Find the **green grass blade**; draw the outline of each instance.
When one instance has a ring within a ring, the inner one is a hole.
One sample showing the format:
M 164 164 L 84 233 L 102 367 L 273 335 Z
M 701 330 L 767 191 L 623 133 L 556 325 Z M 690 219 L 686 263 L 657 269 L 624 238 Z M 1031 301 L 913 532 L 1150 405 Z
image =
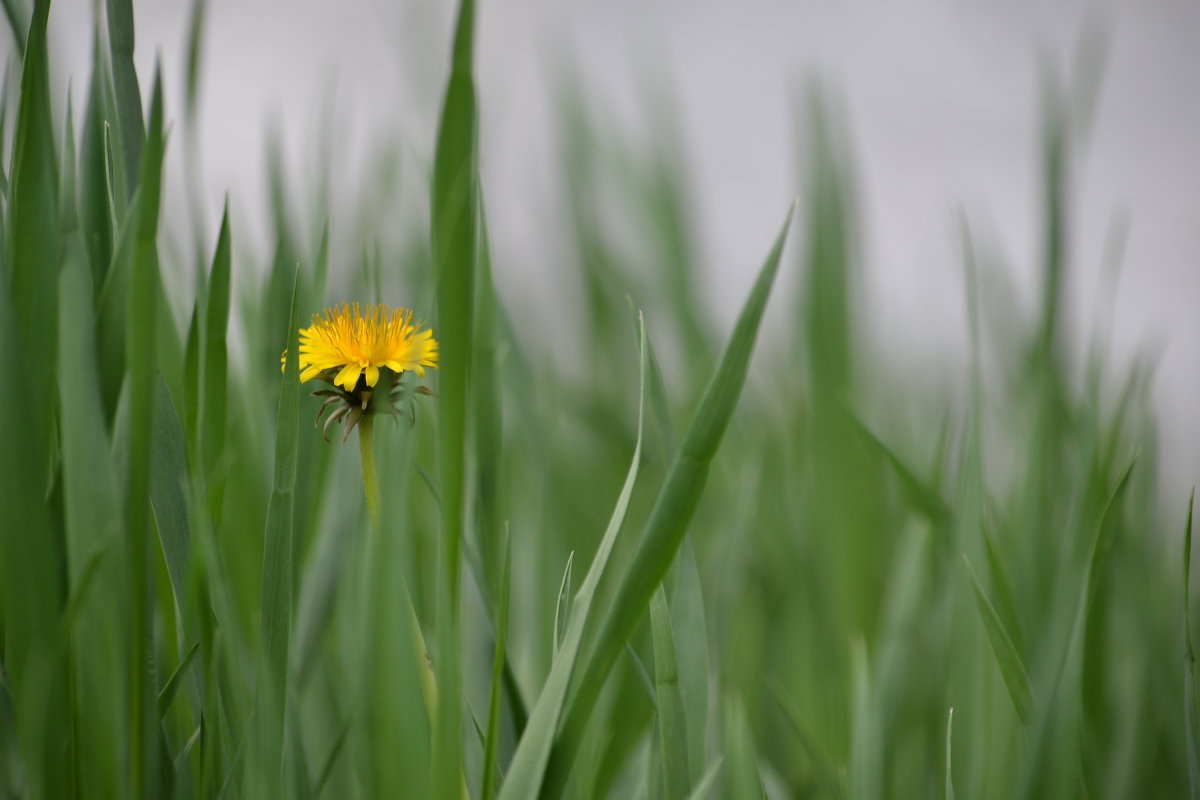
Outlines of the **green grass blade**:
M 1183 611 L 1185 650 L 1185 668 L 1184 685 L 1186 732 L 1189 796 L 1193 800 L 1200 798 L 1200 734 L 1198 730 L 1200 719 L 1196 702 L 1197 692 L 1197 667 L 1192 642 L 1190 622 L 1190 570 L 1193 516 L 1195 493 L 1194 488 L 1189 499 L 1183 547 L 1183 572 L 1184 578 Z
M 143 122 L 140 90 L 133 57 L 135 42 L 132 0 L 106 0 L 109 39 L 116 104 L 116 127 L 127 184 L 130 189 L 138 184 L 138 171 L 146 138 Z
M 687 796 L 690 784 L 690 773 L 688 765 L 689 741 L 679 682 L 679 673 L 676 657 L 674 637 L 665 591 L 660 584 L 651 599 L 650 610 L 654 656 L 654 688 L 657 699 L 658 724 L 660 752 L 663 770 L 664 796 L 667 800 L 683 800 Z
M 30 25 L 26 20 L 26 15 L 23 4 L 15 0 L 3 0 L 4 12 L 15 43 L 18 55 L 23 57 L 27 47 L 26 35 Z
M 443 103 L 435 155 L 431 208 L 432 242 L 437 278 L 437 333 L 440 347 L 439 382 L 439 428 L 441 511 L 441 545 L 437 610 L 439 711 L 435 724 L 431 790 L 436 797 L 450 797 L 461 782 L 462 742 L 461 673 L 459 637 L 460 555 L 463 526 L 466 463 L 466 432 L 472 352 L 478 213 L 477 190 L 477 107 L 472 68 L 474 0 L 462 0 L 459 9 L 451 69 Z
M 679 685 L 688 737 L 688 760 L 691 782 L 698 781 L 707 757 L 709 669 L 708 631 L 699 569 L 691 539 L 687 537 L 683 543 L 678 559 L 678 576 L 671 604 L 672 624 L 677 654 Z
M 717 758 L 707 767 L 688 796 L 687 800 L 704 800 L 708 798 L 723 763 L 723 759 Z
M 193 0 L 189 18 L 185 67 L 185 103 L 189 118 L 195 118 L 199 91 L 201 58 L 207 7 L 207 0 Z
M 976 602 L 1001 673 L 1020 720 L 1025 725 L 1029 724 L 1033 701 L 1029 677 L 1025 666 L 999 616 L 986 595 L 968 560 L 964 557 L 964 561 L 973 586 Z
M 131 649 L 133 683 L 130 690 L 132 732 L 130 754 L 134 793 L 140 797 L 156 792 L 159 780 L 160 738 L 155 702 L 153 609 L 155 586 L 151 540 L 152 517 L 150 496 L 152 476 L 155 377 L 157 369 L 157 304 L 161 296 L 157 241 L 163 150 L 161 81 L 156 79 L 152 96 L 149 137 L 144 148 L 128 295 L 126 339 L 129 451 L 127 508 L 129 536 Z
M 281 770 L 284 701 L 286 694 L 293 597 L 294 486 L 296 482 L 299 435 L 299 359 L 289 358 L 286 362 L 280 393 L 276 422 L 274 481 L 268 507 L 264 543 L 261 613 L 261 627 L 267 687 L 259 696 L 265 709 L 264 720 L 266 740 L 267 774 L 272 775 Z M 296 339 L 299 315 L 298 303 L 299 273 L 296 269 L 285 341 L 290 346 Z
M 223 477 L 217 474 L 217 468 L 226 445 L 227 427 L 227 347 L 226 338 L 229 319 L 231 276 L 231 242 L 228 201 L 226 197 L 219 234 L 213 258 L 207 291 L 203 339 L 202 400 L 199 433 L 200 454 L 210 499 L 210 513 L 215 519 L 219 517 L 223 492 Z M 295 325 L 289 336 L 295 337 Z
M 178 690 L 181 683 L 199 650 L 200 643 L 197 639 L 187 651 L 177 667 L 159 693 L 157 700 L 158 713 L 160 717 L 165 715 Z
M 704 488 L 710 464 L 735 409 L 747 374 L 757 334 L 779 263 L 794 210 L 793 204 L 740 314 L 721 361 L 714 374 L 657 499 L 627 573 L 622 577 L 613 606 L 600 625 L 593 652 L 585 668 L 576 673 L 567 715 L 567 747 L 578 747 L 578 734 L 589 717 L 608 672 L 647 607 L 651 595 L 672 562 Z M 550 771 L 556 776 L 552 790 L 562 788 L 574 754 L 564 748 Z
M 57 318 L 56 304 L 61 253 L 58 193 L 59 181 L 52 120 L 46 31 L 49 2 L 41 0 L 35 4 L 21 76 L 21 89 L 14 136 L 6 240 L 11 296 L 23 350 L 28 354 L 28 372 L 22 374 L 23 391 L 34 397 L 54 399 L 54 358 L 56 350 Z M 50 416 L 36 407 L 31 414 L 23 415 L 33 427 L 41 447 L 50 446 Z
M 184 488 L 188 480 L 186 438 L 167 387 L 160 374 L 156 381 L 154 401 L 154 429 L 151 462 L 150 491 L 155 520 L 173 591 L 178 605 L 183 607 L 189 555 L 191 548 L 187 504 Z
M 571 613 L 572 569 L 574 550 L 568 556 L 561 581 L 556 603 L 553 633 L 553 652 L 557 653 Z
M 945 800 L 954 800 L 955 796 L 952 777 L 952 741 L 953 719 L 953 708 L 950 708 L 947 719 L 945 742 L 945 773 L 944 796 Z
M 500 577 L 497 617 L 488 720 L 482 769 L 481 800 L 490 800 L 495 794 L 501 703 L 504 668 L 507 661 L 506 650 L 511 578 L 511 538 L 506 535 Z
M 644 320 L 639 317 L 639 340 L 640 344 L 638 420 L 637 438 L 632 459 L 620 494 L 595 556 L 574 600 L 574 610 L 563 638 L 563 643 L 526 725 L 499 796 L 501 800 L 522 800 L 539 797 L 572 675 L 577 665 L 584 630 L 592 613 L 592 605 L 596 589 L 607 572 L 612 551 L 626 515 L 641 462 L 647 383 L 647 352 Z

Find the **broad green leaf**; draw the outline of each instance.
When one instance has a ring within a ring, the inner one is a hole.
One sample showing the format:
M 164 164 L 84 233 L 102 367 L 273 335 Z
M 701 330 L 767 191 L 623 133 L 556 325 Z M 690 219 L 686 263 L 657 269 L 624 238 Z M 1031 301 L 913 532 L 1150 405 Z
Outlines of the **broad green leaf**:
M 677 563 L 678 576 L 671 604 L 671 619 L 677 654 L 680 692 L 688 737 L 688 761 L 692 783 L 699 781 L 707 758 L 709 672 L 708 630 L 706 621 L 701 579 L 691 538 L 687 537 L 682 545 Z

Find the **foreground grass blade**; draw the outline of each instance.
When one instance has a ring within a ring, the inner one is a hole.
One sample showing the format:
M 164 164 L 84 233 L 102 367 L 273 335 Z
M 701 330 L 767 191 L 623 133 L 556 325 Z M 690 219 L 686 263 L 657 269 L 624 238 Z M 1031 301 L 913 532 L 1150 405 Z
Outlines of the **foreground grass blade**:
M 676 554 L 704 488 L 710 464 L 735 409 L 744 384 L 758 331 L 778 268 L 787 233 L 795 208 L 793 204 L 740 314 L 721 361 L 710 382 L 693 421 L 680 446 L 680 450 L 659 493 L 630 566 L 619 585 L 612 608 L 601 623 L 592 654 L 585 668 L 576 673 L 567 712 L 565 737 L 550 770 L 554 780 L 550 793 L 560 791 L 566 780 L 581 733 L 615 659 L 625 645 Z
M 473 75 L 473 44 L 475 13 L 473 0 L 462 0 L 459 9 L 450 75 L 443 103 L 435 156 L 431 212 L 433 254 L 437 272 L 437 318 L 440 349 L 439 380 L 439 429 L 441 509 L 441 548 L 437 608 L 439 713 L 435 722 L 431 791 L 435 797 L 451 797 L 461 781 L 462 741 L 461 668 L 459 650 L 460 549 L 463 532 L 467 420 L 477 252 L 477 109 Z
M 160 540 L 176 602 L 183 608 L 185 587 L 190 549 L 190 530 L 184 488 L 188 479 L 187 466 L 186 440 L 183 429 L 165 382 L 159 374 L 156 380 L 154 404 L 150 486 L 152 504 Z
M 1189 797 L 1195 800 L 1200 797 L 1200 737 L 1196 728 L 1200 722 L 1196 703 L 1197 669 L 1191 636 L 1190 619 L 1190 570 L 1193 516 L 1195 493 L 1194 488 L 1189 499 L 1183 549 L 1184 611 L 1185 665 L 1184 690 L 1185 704 L 1187 760 L 1188 765 Z
M 155 594 L 155 577 L 151 547 L 151 484 L 155 379 L 157 364 L 157 302 L 161 296 L 157 241 L 162 159 L 164 149 L 161 81 L 156 77 L 151 103 L 150 132 L 143 155 L 127 306 L 126 350 L 128 403 L 129 459 L 127 488 L 128 540 L 130 550 L 131 666 L 130 719 L 132 726 L 130 755 L 135 797 L 155 794 L 159 777 L 160 741 L 153 670 L 154 656 L 153 606 Z
M 964 561 L 973 587 L 978 609 L 1003 678 L 1018 715 L 1023 724 L 1029 725 L 1032 708 L 1032 693 L 1029 676 L 1024 664 L 994 607 L 988 599 L 969 562 L 964 555 Z
M 690 782 L 688 763 L 688 748 L 689 740 L 680 691 L 678 666 L 676 659 L 674 636 L 665 592 L 660 583 L 651 600 L 650 611 L 654 657 L 654 685 L 657 702 L 659 741 L 663 772 L 665 799 L 670 800 L 683 800 L 687 795 Z
M 140 90 L 133 58 L 135 44 L 132 0 L 106 0 L 106 6 L 116 105 L 116 124 L 120 146 L 120 162 L 124 165 L 126 184 L 131 191 L 138 183 L 138 169 L 146 134 L 143 128 Z
M 31 396 L 53 399 L 57 322 L 57 300 L 60 253 L 57 153 L 55 149 L 51 112 L 47 42 L 48 0 L 40 0 L 35 4 L 22 71 L 20 97 L 14 136 L 7 227 L 5 240 L 13 305 L 22 348 L 27 354 L 27 372 L 22 374 L 23 390 Z M 37 407 L 29 417 L 40 446 L 46 449 L 50 440 L 50 417 Z
M 584 630 L 592 613 L 592 604 L 596 589 L 607 571 L 610 557 L 626 514 L 641 462 L 647 383 L 647 351 L 644 319 L 639 316 L 639 390 L 637 438 L 631 463 L 615 507 L 592 563 L 574 600 L 572 613 L 562 643 L 518 745 L 500 794 L 501 800 L 524 800 L 538 797 L 554 742 L 571 678 L 576 666 Z
M 294 487 L 296 482 L 299 429 L 299 358 L 287 358 L 280 392 L 276 428 L 274 483 L 268 507 L 264 542 L 261 625 L 268 689 L 260 695 L 260 701 L 265 703 L 268 768 L 271 774 L 281 768 L 284 702 L 286 694 L 293 594 Z M 299 272 L 297 268 L 293 288 L 286 342 L 291 345 L 298 330 L 298 290 Z

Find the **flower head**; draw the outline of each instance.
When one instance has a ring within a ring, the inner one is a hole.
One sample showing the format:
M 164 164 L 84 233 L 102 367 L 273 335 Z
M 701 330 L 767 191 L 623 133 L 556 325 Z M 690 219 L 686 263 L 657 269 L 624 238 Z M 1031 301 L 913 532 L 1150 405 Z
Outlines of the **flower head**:
M 354 390 L 361 376 L 365 378 L 366 387 L 373 387 L 378 383 L 381 368 L 389 369 L 397 375 L 407 370 L 424 377 L 425 367 L 437 368 L 438 346 L 430 330 L 412 321 L 412 311 L 404 308 L 390 309 L 384 304 L 368 306 L 364 316 L 357 302 L 313 316 L 311 325 L 300 331 L 299 365 L 302 383 L 325 373 L 333 375 L 332 383 L 350 392 Z
M 325 433 L 334 422 L 345 420 L 345 439 L 363 416 L 385 410 L 399 418 L 397 403 L 403 404 L 407 415 L 415 422 L 415 395 L 432 395 L 428 388 L 404 381 L 407 372 L 423 378 L 426 368 L 437 368 L 438 345 L 430 330 L 412 319 L 412 312 L 404 308 L 390 309 L 383 304 L 366 307 L 365 316 L 358 303 L 325 310 L 313 317 L 310 326 L 300 330 L 299 365 L 301 383 L 317 377 L 333 387 L 312 393 L 325 399 L 317 417 L 317 424 L 328 409 L 333 408 L 325 424 Z M 286 366 L 286 350 L 280 360 Z

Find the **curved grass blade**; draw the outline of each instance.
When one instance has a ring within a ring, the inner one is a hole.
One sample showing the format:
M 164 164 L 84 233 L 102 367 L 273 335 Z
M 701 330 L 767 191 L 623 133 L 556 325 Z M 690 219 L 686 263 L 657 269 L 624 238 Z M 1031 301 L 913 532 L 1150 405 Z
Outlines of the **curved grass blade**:
M 944 796 L 945 800 L 954 800 L 955 796 L 953 787 L 952 774 L 952 744 L 953 708 L 950 708 L 948 715 L 945 742 L 945 783 Z
M 562 578 L 556 604 L 553 634 L 553 652 L 557 654 L 571 611 L 571 582 L 574 551 L 570 551 Z
M 231 273 L 231 251 L 228 198 L 226 198 L 208 285 L 203 332 L 203 367 L 201 373 L 201 412 L 199 424 L 199 438 L 200 462 L 209 494 L 209 513 L 215 519 L 219 518 L 222 502 L 224 480 L 216 471 L 226 441 L 227 401 L 227 352 L 226 335 L 229 317 Z M 294 328 L 289 332 L 289 345 L 295 333 Z
M 550 793 L 562 792 L 581 734 L 610 669 L 646 609 L 653 592 L 673 560 L 702 493 L 710 464 L 737 404 L 749 367 L 749 363 L 795 208 L 793 203 L 736 323 L 719 366 L 713 376 L 648 519 L 643 536 L 616 593 L 614 603 L 599 628 L 592 653 L 585 668 L 576 673 L 566 715 L 565 734 L 549 771 L 553 778 Z
M 965 554 L 963 558 L 973 586 L 978 609 L 1003 678 L 1019 718 L 1024 725 L 1028 726 L 1032 709 L 1032 693 L 1029 676 L 1024 664 L 994 607 L 988 599 Z
M 611 554 L 626 515 L 641 461 L 647 385 L 647 351 L 644 319 L 639 314 L 639 390 L 637 438 L 631 463 L 612 515 L 592 563 L 574 600 L 574 610 L 568 623 L 561 648 L 555 658 L 549 675 L 536 702 L 519 743 L 500 793 L 500 800 L 525 800 L 538 797 L 554 742 L 571 678 L 576 667 L 584 629 L 592 613 L 592 604 L 596 589 L 607 571 Z
M 180 663 L 158 694 L 157 702 L 159 718 L 164 716 L 176 694 L 182 679 L 199 651 L 200 643 L 197 639 L 185 654 Z

